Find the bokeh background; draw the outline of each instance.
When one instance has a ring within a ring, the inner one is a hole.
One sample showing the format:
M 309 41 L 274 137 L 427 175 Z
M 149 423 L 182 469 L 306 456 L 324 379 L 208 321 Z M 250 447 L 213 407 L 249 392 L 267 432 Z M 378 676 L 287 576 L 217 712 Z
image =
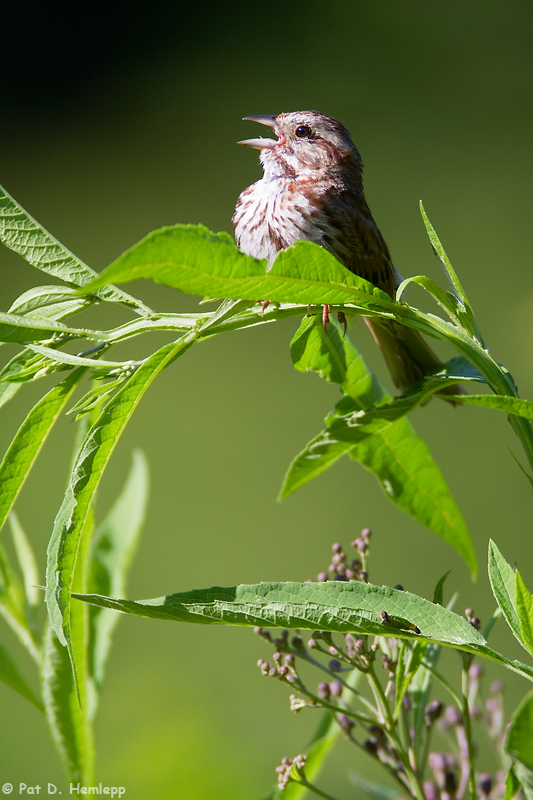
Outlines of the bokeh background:
M 491 353 L 511 370 L 524 397 L 533 397 L 533 283 L 531 279 L 533 7 L 528 1 L 340 0 L 274 3 L 218 2 L 23 2 L 2 9 L 2 59 L 0 181 L 30 213 L 94 269 L 101 269 L 151 229 L 176 222 L 202 222 L 213 229 L 231 231 L 231 215 L 238 192 L 261 175 L 256 153 L 236 147 L 236 140 L 258 134 L 241 116 L 313 108 L 338 117 L 350 129 L 365 161 L 367 198 L 402 273 L 443 279 L 424 232 L 417 205 L 421 197 L 476 310 Z M 292 370 L 288 346 L 296 321 L 214 338 L 191 351 L 157 379 L 134 416 L 110 464 L 99 495 L 98 512 L 103 514 L 125 479 L 134 446 L 148 454 L 152 481 L 148 518 L 129 584 L 129 597 L 150 597 L 187 589 L 273 579 L 305 580 L 328 566 L 331 542 L 349 543 L 365 525 L 373 529 L 371 577 L 375 583 L 397 584 L 429 597 L 437 580 L 449 568 L 448 593 L 461 590 L 457 608 L 472 606 L 485 621 L 494 610 L 485 570 L 488 537 L 493 537 L 532 588 L 531 488 L 511 457 L 521 451 L 503 415 L 473 408 L 451 409 L 436 400 L 413 414 L 414 425 L 430 446 L 468 522 L 481 566 L 476 585 L 453 550 L 389 504 L 373 477 L 346 460 L 281 504 L 275 500 L 289 461 L 318 430 L 338 395 L 332 386 Z M 291 715 L 284 686 L 261 679 L 255 661 L 271 653 L 249 630 L 198 627 L 124 617 L 119 626 L 105 684 L 97 726 L 97 777 L 106 785 L 123 785 L 130 800 L 260 799 L 275 780 L 274 765 L 301 751 L 318 720 L 315 714 Z M 43 718 L 1 683 L 0 782 L 52 783 L 69 792 Z M 18 502 L 18 512 L 44 566 L 45 548 L 66 481 L 74 425 L 62 419 Z M 319 783 L 341 800 L 360 794 L 345 779 L 348 766 L 375 777 L 372 764 L 340 742 Z M 2 311 L 25 289 L 48 280 L 3 247 L 0 254 Z M 1 444 L 5 447 L 43 386 L 28 386 L 2 411 Z M 132 289 L 159 310 L 196 310 L 197 299 L 145 283 Z M 510 712 L 528 687 L 523 680 L 489 667 L 489 676 L 504 677 Z M 389 378 L 369 337 L 360 325 L 354 339 L 385 382 Z M 502 623 L 494 635 L 494 646 L 522 658 Z M 123 357 L 156 347 L 156 338 L 115 352 Z M 126 313 L 99 311 L 98 324 L 116 325 Z M 413 288 L 410 300 L 431 308 L 423 293 Z M 459 667 L 456 655 L 447 654 L 449 674 Z M 4 640 L 19 654 L 10 632 L 2 629 Z

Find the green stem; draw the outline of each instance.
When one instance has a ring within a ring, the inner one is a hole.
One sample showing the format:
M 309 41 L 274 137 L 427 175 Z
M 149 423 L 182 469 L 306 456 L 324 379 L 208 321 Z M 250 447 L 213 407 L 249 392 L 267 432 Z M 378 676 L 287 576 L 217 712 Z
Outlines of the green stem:
M 291 778 L 291 782 L 297 783 L 303 786 L 317 795 L 328 800 L 335 800 L 337 799 L 328 794 L 317 788 L 317 787 L 310 783 L 305 779 L 296 780 Z
M 462 692 L 463 702 L 462 709 L 465 732 L 468 748 L 469 779 L 468 783 L 471 800 L 475 800 L 476 796 L 475 774 L 474 751 L 472 737 L 471 722 L 468 697 L 468 677 L 467 662 L 464 654 L 463 656 L 462 683 Z

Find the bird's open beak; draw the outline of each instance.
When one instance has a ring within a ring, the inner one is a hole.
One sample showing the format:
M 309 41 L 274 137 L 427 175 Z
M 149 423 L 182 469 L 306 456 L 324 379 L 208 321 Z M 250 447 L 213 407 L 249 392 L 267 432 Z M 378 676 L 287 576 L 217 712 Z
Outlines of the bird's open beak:
M 238 144 L 243 145 L 261 150 L 267 148 L 273 147 L 278 144 L 280 140 L 278 140 L 267 138 L 256 138 L 254 139 L 250 139 L 239 141 Z M 242 119 L 246 121 L 253 121 L 265 125 L 274 129 L 276 125 L 276 116 L 272 115 L 256 115 L 252 116 L 247 116 Z

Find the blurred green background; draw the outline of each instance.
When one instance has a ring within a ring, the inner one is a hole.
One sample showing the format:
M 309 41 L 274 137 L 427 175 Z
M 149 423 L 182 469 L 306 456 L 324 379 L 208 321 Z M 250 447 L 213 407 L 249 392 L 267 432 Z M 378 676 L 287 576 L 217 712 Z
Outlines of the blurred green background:
M 439 262 L 433 257 L 417 208 L 421 197 L 475 308 L 492 355 L 511 370 L 523 396 L 533 398 L 533 285 L 531 280 L 533 7 L 528 1 L 335 0 L 262 4 L 198 2 L 92 3 L 16 3 L 3 10 L 0 181 L 31 214 L 97 271 L 150 230 L 174 222 L 201 222 L 215 230 L 231 230 L 231 217 L 238 192 L 261 175 L 257 155 L 234 144 L 258 131 L 241 116 L 313 108 L 340 118 L 348 127 L 364 158 L 367 198 L 403 276 L 425 273 L 442 282 Z M 153 479 L 148 518 L 129 584 L 129 598 L 150 597 L 194 588 L 269 580 L 305 580 L 328 566 L 331 542 L 349 543 L 365 525 L 373 529 L 371 579 L 431 596 L 436 581 L 449 568 L 448 593 L 461 589 L 458 610 L 470 605 L 485 621 L 494 610 L 485 570 L 487 538 L 494 537 L 510 564 L 517 563 L 532 589 L 531 488 L 511 457 L 521 453 L 503 414 L 471 408 L 453 409 L 436 400 L 413 414 L 413 423 L 431 448 L 469 524 L 481 567 L 476 585 L 453 550 L 389 504 L 374 478 L 346 459 L 280 505 L 275 499 L 290 460 L 316 432 L 338 396 L 333 386 L 292 370 L 288 348 L 295 320 L 213 339 L 192 350 L 157 379 L 133 418 L 113 458 L 99 494 L 98 513 L 103 514 L 125 479 L 134 446 L 145 449 Z M 285 687 L 262 679 L 254 662 L 271 651 L 248 630 L 183 626 L 124 617 L 116 635 L 97 724 L 97 778 L 106 785 L 125 785 L 128 800 L 260 798 L 275 780 L 274 768 L 283 756 L 300 752 L 318 721 L 316 713 L 290 714 Z M 1 684 L 0 782 L 52 783 L 69 793 L 44 722 L 38 712 Z M 19 515 L 44 564 L 45 548 L 64 489 L 74 428 L 70 421 L 60 421 L 18 503 Z M 375 777 L 372 763 L 340 743 L 319 784 L 342 800 L 359 795 L 345 780 L 348 765 Z M 50 281 L 3 247 L 0 260 L 3 311 L 25 288 Z M 0 442 L 4 448 L 43 387 L 29 385 L 2 412 Z M 145 283 L 130 288 L 159 310 L 197 310 L 197 299 Z M 386 383 L 389 379 L 364 325 L 359 325 L 353 338 Z M 528 688 L 524 680 L 489 667 L 506 682 L 509 712 Z M 519 658 L 523 657 L 501 623 L 492 644 Z M 100 310 L 94 324 L 115 325 L 127 312 Z M 119 358 L 155 347 L 155 338 L 113 353 Z M 406 299 L 430 309 L 427 297 L 414 287 Z M 2 628 L 4 640 L 18 653 L 12 636 Z M 457 656 L 448 654 L 449 669 L 458 668 Z

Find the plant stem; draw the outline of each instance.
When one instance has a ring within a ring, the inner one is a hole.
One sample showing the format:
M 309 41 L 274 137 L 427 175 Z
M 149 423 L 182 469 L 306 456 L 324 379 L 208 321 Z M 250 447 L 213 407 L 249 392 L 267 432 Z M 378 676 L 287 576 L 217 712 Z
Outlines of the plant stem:
M 298 780 L 292 779 L 293 782 L 298 783 L 322 798 L 325 798 L 325 800 L 337 800 L 334 797 L 326 793 L 319 789 L 315 786 L 307 781 L 306 779 L 302 779 Z
M 465 732 L 468 748 L 468 760 L 469 774 L 468 783 L 471 800 L 475 800 L 476 796 L 475 774 L 474 751 L 472 737 L 470 712 L 468 698 L 468 674 L 466 654 L 463 654 L 462 685 L 462 689 L 463 705 L 462 709 Z

